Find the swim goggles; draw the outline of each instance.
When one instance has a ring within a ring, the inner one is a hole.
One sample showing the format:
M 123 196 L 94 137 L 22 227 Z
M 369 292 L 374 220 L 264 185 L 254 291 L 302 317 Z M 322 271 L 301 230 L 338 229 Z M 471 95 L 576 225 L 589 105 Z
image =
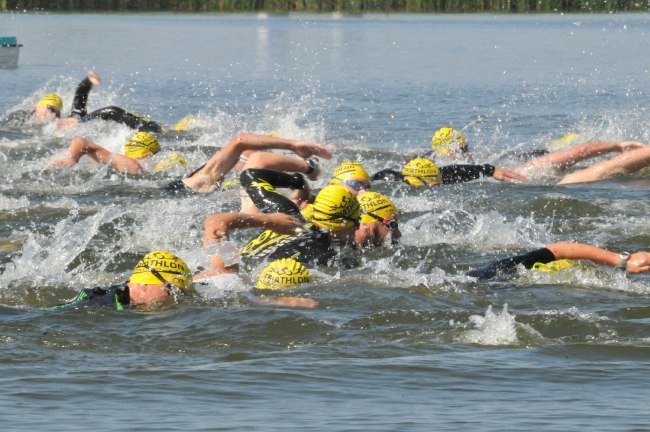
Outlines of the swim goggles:
M 60 117 L 60 111 L 58 108 L 58 107 L 50 105 L 46 105 L 47 109 L 53 113 L 58 117 Z
M 399 226 L 397 220 L 393 218 L 394 219 L 384 218 L 379 216 L 371 212 L 365 211 L 364 212 L 364 213 L 374 218 L 378 221 L 383 223 L 386 227 L 392 231 L 397 230 Z
M 346 184 L 357 192 L 361 190 L 367 190 L 371 189 L 371 187 L 370 183 L 354 180 L 342 180 L 341 183 Z

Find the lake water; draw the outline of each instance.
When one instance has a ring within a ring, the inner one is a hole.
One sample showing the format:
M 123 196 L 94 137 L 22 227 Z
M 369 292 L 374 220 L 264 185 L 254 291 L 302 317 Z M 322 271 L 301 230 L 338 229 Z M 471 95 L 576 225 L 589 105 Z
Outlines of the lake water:
M 86 123 L 75 131 L 0 129 L 0 390 L 0 419 L 3 430 L 397 430 L 649 430 L 650 275 L 630 275 L 591 265 L 554 274 L 525 272 L 513 279 L 479 283 L 463 274 L 493 259 L 537 248 L 555 241 L 580 241 L 615 250 L 650 250 L 650 181 L 647 170 L 622 179 L 568 187 L 555 187 L 550 180 L 515 186 L 487 179 L 420 192 L 380 183 L 376 189 L 392 198 L 401 212 L 402 246 L 397 249 L 371 252 L 360 269 L 312 269 L 318 281 L 302 293 L 321 303 L 315 311 L 272 308 L 253 303 L 246 285 L 235 291 L 214 290 L 171 309 L 156 311 L 83 310 L 51 313 L 37 308 L 72 298 L 79 288 L 125 281 L 138 257 L 154 248 L 173 250 L 195 270 L 207 265 L 200 243 L 203 218 L 209 213 L 236 210 L 238 202 L 231 192 L 172 199 L 160 193 L 160 186 L 182 175 L 178 172 L 124 178 L 88 162 L 66 172 L 43 172 L 46 162 L 65 148 L 75 132 L 118 151 L 130 131 L 116 125 Z M 22 45 L 18 70 L 0 70 L 0 113 L 31 106 L 44 92 L 59 92 L 68 107 L 77 83 L 94 67 L 104 80 L 90 95 L 90 110 L 115 103 L 170 125 L 190 113 L 199 118 L 191 139 L 160 138 L 164 152 L 181 152 L 195 168 L 239 131 L 280 134 L 336 145 L 335 159 L 324 163 L 326 173 L 343 160 L 361 160 L 368 171 L 401 167 L 406 154 L 428 148 L 434 131 L 449 124 L 465 132 L 477 162 L 514 167 L 509 151 L 549 148 L 549 142 L 571 132 L 585 139 L 650 141 L 650 92 L 650 15 L 386 15 L 354 17 L 323 15 L 85 15 L 1 14 L 0 34 L 17 36 Z M 235 238 L 242 243 L 254 234 L 243 233 Z

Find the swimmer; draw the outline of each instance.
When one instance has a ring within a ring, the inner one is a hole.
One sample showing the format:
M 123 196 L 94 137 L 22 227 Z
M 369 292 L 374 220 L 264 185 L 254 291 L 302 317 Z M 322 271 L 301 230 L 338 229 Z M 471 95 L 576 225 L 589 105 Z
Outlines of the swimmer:
M 43 96 L 35 105 L 33 109 L 21 110 L 14 111 L 6 115 L 0 122 L 3 124 L 19 126 L 27 124 L 41 124 L 50 122 L 61 116 L 61 112 L 63 105 L 62 99 L 58 94 L 50 93 Z
M 375 173 L 372 177 L 373 181 L 381 180 L 396 181 L 402 181 L 412 186 L 421 187 L 430 187 L 469 181 L 477 179 L 481 177 L 491 177 L 497 180 L 512 183 L 517 181 L 526 182 L 527 180 L 524 176 L 506 169 L 487 164 L 479 165 L 451 165 L 438 168 L 435 163 L 428 159 L 424 158 L 416 158 L 405 165 L 401 172 L 390 169 L 385 169 Z
M 465 134 L 462 132 L 450 127 L 442 127 L 433 134 L 431 141 L 431 150 L 423 155 L 424 158 L 437 159 L 441 158 L 448 160 L 464 160 L 468 162 L 474 162 L 469 151 L 469 146 Z
M 361 214 L 360 227 L 356 230 L 354 240 L 356 245 L 362 248 L 375 247 L 382 246 L 388 238 L 391 244 L 396 244 L 401 237 L 401 233 L 399 229 L 397 208 L 389 198 L 379 193 L 372 191 L 363 191 L 356 196 L 361 208 Z
M 139 174 L 145 171 L 142 163 L 160 150 L 160 146 L 156 138 L 148 132 L 136 132 L 126 141 L 124 155 L 112 152 L 86 138 L 77 136 L 72 141 L 65 156 L 51 161 L 47 166 L 46 170 L 51 170 L 57 168 L 68 168 L 77 164 L 83 155 L 87 155 L 96 162 L 103 165 L 107 165 L 111 168 L 119 172 L 129 174 Z
M 633 253 L 623 252 L 619 253 L 610 251 L 597 247 L 585 244 L 568 242 L 558 242 L 536 250 L 523 254 L 493 262 L 482 268 L 467 272 L 468 276 L 475 277 L 481 280 L 488 279 L 501 275 L 503 276 L 515 273 L 517 266 L 521 265 L 528 269 L 535 268 L 540 268 L 547 271 L 563 268 L 571 264 L 561 260 L 586 260 L 601 265 L 617 268 L 630 273 L 641 273 L 650 271 L 650 252 L 639 252 Z
M 166 251 L 158 250 L 146 254 L 136 265 L 128 281 L 104 288 L 96 287 L 81 290 L 73 300 L 63 304 L 48 308 L 52 310 L 76 307 L 99 306 L 111 307 L 120 310 L 130 306 L 151 307 L 160 307 L 190 295 L 194 292 L 192 277 L 189 269 L 182 259 Z
M 608 153 L 619 152 L 620 154 L 610 159 L 596 163 L 588 167 L 576 171 L 565 176 L 555 184 L 560 185 L 591 182 L 605 180 L 635 172 L 650 165 L 650 146 L 634 141 L 595 141 L 582 144 L 572 148 L 560 150 L 529 161 L 515 168 L 514 172 L 530 176 L 535 172 L 551 169 L 555 171 L 563 171 L 586 159 L 597 157 Z
M 354 248 L 354 234 L 360 222 L 360 207 L 355 197 L 343 187 L 338 185 L 328 185 L 319 192 L 309 210 L 308 219 L 303 215 L 292 201 L 277 191 L 276 187 L 298 189 L 304 187 L 305 179 L 299 174 L 292 174 L 264 169 L 252 169 L 242 172 L 240 178 L 242 184 L 253 202 L 263 214 L 283 214 L 294 221 L 288 232 L 279 232 L 271 227 L 249 243 L 240 251 L 242 256 L 247 259 L 259 258 L 272 260 L 284 258 L 294 258 L 306 265 L 328 265 L 339 256 L 339 249 Z M 204 233 L 205 245 L 221 241 L 232 229 L 240 226 L 247 215 L 240 213 L 210 215 L 204 221 Z M 253 227 L 250 223 L 244 222 L 245 227 Z

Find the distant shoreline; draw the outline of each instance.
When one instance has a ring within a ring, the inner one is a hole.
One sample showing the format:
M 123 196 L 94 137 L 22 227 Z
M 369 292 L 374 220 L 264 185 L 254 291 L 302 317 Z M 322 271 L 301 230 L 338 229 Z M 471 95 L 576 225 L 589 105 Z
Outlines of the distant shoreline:
M 74 13 L 87 12 L 98 13 L 151 12 L 186 13 L 266 13 L 273 14 L 306 13 L 374 14 L 391 13 L 438 13 L 442 14 L 475 13 L 615 13 L 646 12 L 650 11 L 650 3 L 631 0 L 538 0 L 534 1 L 524 0 L 156 0 L 139 0 L 98 2 L 94 0 L 0 0 L 0 12 L 55 12 Z

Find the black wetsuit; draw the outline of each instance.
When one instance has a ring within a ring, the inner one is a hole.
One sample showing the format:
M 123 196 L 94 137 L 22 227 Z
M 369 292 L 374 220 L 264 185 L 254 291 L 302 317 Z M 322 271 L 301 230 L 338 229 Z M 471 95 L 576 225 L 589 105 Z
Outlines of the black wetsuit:
M 130 304 L 130 299 L 129 288 L 125 283 L 102 288 L 98 287 L 82 289 L 74 299 L 68 302 L 44 309 L 53 310 L 67 308 L 96 306 L 114 308 L 121 311 L 126 306 Z
M 441 179 L 441 184 L 451 184 L 470 181 L 480 178 L 482 174 L 485 177 L 492 177 L 496 168 L 488 164 L 482 165 L 452 165 L 440 167 Z M 400 172 L 390 169 L 384 169 L 374 174 L 371 178 L 372 181 L 378 180 L 395 181 L 405 181 L 405 176 Z
M 71 116 L 76 116 L 83 122 L 97 119 L 114 121 L 135 130 L 156 133 L 162 131 L 162 127 L 157 123 L 149 119 L 127 111 L 122 108 L 115 106 L 109 106 L 98 109 L 88 114 L 86 108 L 89 93 L 93 87 L 92 82 L 86 77 L 79 85 L 76 90 L 72 107 Z
M 332 263 L 339 253 L 336 247 L 331 244 L 329 233 L 311 225 L 299 234 L 292 236 L 278 234 L 268 230 L 248 243 L 240 252 L 243 258 L 261 258 L 271 260 L 286 258 L 292 258 L 306 265 L 327 265 Z M 271 213 L 278 212 L 285 213 L 307 222 L 302 215 L 297 207 L 291 200 L 277 192 L 275 188 L 284 188 L 299 189 L 304 187 L 305 183 L 304 177 L 299 174 L 293 174 L 267 169 L 249 169 L 242 172 L 240 176 L 241 185 L 245 188 L 249 196 L 258 209 L 264 213 Z M 357 262 L 343 262 L 343 267 L 353 266 Z
M 466 273 L 468 276 L 475 277 L 479 279 L 489 279 L 496 276 L 507 276 L 515 273 L 516 267 L 520 264 L 528 269 L 532 268 L 535 263 L 541 263 L 545 264 L 557 260 L 554 255 L 548 248 L 542 248 L 524 254 L 511 257 L 493 262 L 482 268 L 470 271 Z

